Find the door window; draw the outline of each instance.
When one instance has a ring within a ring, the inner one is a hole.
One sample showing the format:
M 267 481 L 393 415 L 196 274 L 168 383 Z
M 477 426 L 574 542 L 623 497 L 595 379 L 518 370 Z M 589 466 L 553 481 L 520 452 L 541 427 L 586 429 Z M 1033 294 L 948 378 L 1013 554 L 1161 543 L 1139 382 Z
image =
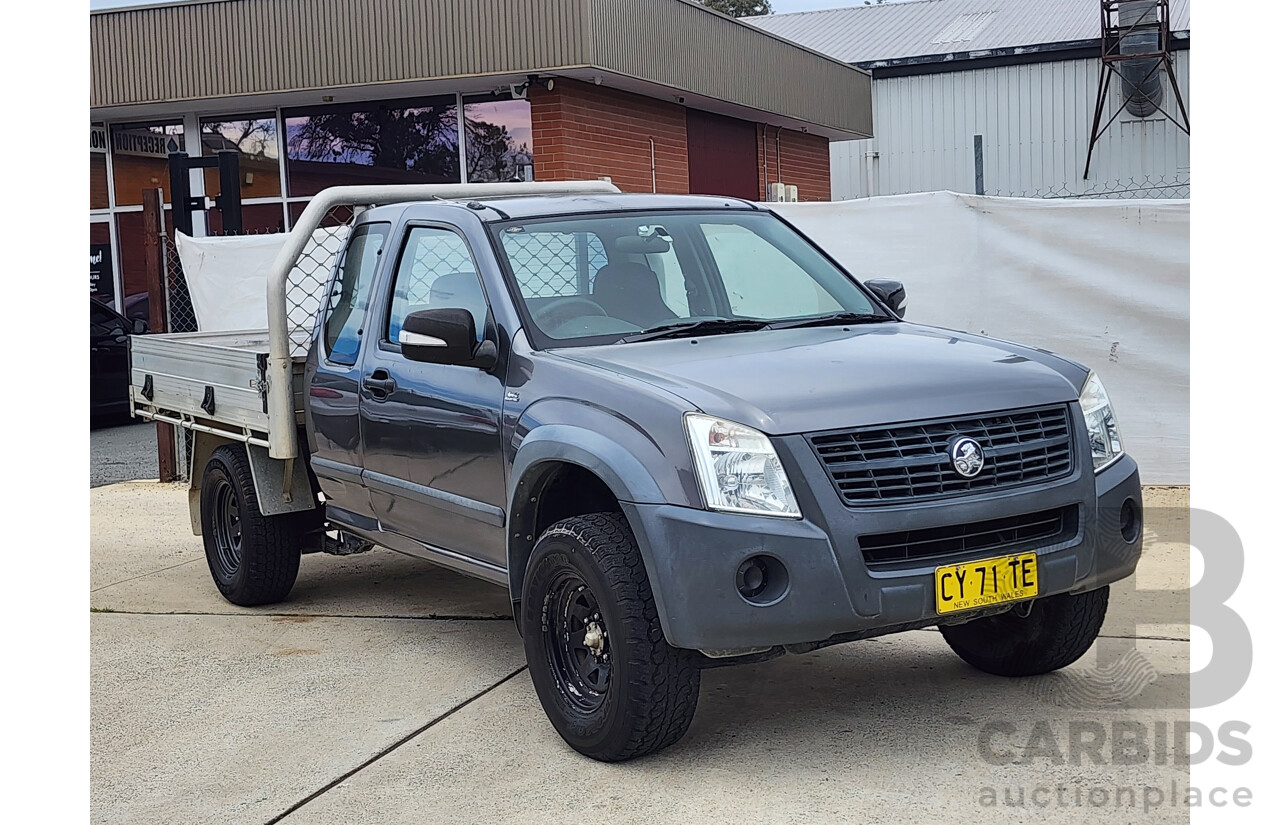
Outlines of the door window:
M 333 282 L 324 328 L 325 353 L 331 362 L 351 366 L 356 363 L 378 261 L 388 233 L 389 223 L 365 224 L 354 231 L 344 251 Z
M 435 227 L 416 227 L 411 229 L 397 269 L 387 329 L 387 341 L 397 343 L 405 317 L 411 313 L 428 309 L 457 308 L 465 309 L 473 316 L 478 340 L 483 338 L 488 305 L 469 249 L 462 237 L 453 231 Z

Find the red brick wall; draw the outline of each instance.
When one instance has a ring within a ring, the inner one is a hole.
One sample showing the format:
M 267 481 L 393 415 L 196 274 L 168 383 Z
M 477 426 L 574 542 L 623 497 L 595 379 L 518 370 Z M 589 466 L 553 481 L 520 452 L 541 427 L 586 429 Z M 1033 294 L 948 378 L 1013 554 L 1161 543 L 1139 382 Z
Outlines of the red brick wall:
M 563 78 L 557 78 L 552 93 L 536 86 L 530 89 L 535 177 L 540 180 L 589 180 L 607 176 L 623 191 L 653 192 L 650 158 L 650 137 L 654 140 L 658 193 L 684 194 L 689 192 L 685 109 L 680 105 Z
M 767 184 L 780 181 L 798 187 L 800 201 L 829 201 L 831 197 L 829 143 L 827 138 L 786 129 L 782 130 L 779 138 L 777 126 L 759 125 L 758 129 L 760 140 L 759 160 L 761 168 L 760 198 L 767 199 Z M 763 177 L 767 153 L 768 177 L 767 183 Z

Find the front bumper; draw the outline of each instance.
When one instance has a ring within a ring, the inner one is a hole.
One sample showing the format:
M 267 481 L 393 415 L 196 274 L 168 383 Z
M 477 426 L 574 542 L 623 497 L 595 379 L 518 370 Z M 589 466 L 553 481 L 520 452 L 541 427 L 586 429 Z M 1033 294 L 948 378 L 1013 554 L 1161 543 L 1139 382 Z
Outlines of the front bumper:
M 820 643 L 834 637 L 868 635 L 937 622 L 933 577 L 934 566 L 1031 550 L 1039 554 L 1040 596 L 1092 590 L 1132 574 L 1142 551 L 1141 490 L 1137 464 L 1127 455 L 1098 475 L 1089 466 L 1053 483 L 943 501 L 868 508 L 844 507 L 807 447 L 796 445 L 780 454 L 791 478 L 813 480 L 796 488 L 805 519 L 791 520 L 720 513 L 671 505 L 622 504 L 640 544 L 666 637 L 673 646 L 710 651 L 732 651 Z M 1079 505 L 1076 533 L 1047 544 L 1024 543 L 917 564 L 903 563 L 888 569 L 869 569 L 859 546 L 858 535 L 972 522 Z M 786 590 L 764 604 L 751 603 L 738 592 L 737 571 L 746 558 L 765 554 L 786 566 Z M 1137 510 L 1138 530 L 1129 525 L 1130 542 L 1122 536 L 1121 512 L 1126 500 Z M 961 614 L 947 617 L 947 622 L 972 617 Z

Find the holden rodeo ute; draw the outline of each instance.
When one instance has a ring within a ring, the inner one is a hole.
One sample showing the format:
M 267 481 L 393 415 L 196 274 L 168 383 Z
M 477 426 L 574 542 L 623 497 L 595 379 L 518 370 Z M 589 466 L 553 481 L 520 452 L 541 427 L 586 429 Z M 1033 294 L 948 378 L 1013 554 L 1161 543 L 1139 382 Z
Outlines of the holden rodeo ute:
M 859 280 L 790 223 L 758 204 L 720 197 L 621 194 L 608 182 L 333 188 L 313 199 L 274 260 L 267 286 L 268 330 L 132 337 L 131 398 L 136 415 L 192 430 L 191 511 L 216 586 L 231 603 L 257 606 L 287 599 L 305 553 L 352 553 L 380 545 L 508 588 L 534 688 L 553 726 L 569 745 L 592 759 L 616 761 L 653 753 L 679 740 L 694 716 L 702 670 L 935 625 L 955 653 L 979 670 L 1010 677 L 1047 673 L 1078 660 L 1096 639 L 1107 608 L 1108 584 L 1133 573 L 1142 547 L 1139 469 L 1124 450 L 1107 392 L 1090 368 L 1038 349 L 902 320 L 907 297 L 900 282 Z M 309 315 L 292 284 L 330 209 L 359 206 Z

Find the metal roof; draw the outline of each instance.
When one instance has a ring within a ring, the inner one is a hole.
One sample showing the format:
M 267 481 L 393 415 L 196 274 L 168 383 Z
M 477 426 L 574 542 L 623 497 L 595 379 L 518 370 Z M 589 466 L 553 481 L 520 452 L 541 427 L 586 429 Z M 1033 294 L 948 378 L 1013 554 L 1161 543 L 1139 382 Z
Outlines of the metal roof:
M 689 105 L 843 139 L 871 134 L 870 77 L 863 71 L 685 0 L 334 0 L 191 0 L 90 13 L 90 112 L 116 119 L 179 106 L 210 112 L 216 107 L 291 105 L 304 93 L 319 104 L 322 92 L 330 97 L 420 95 L 429 83 L 440 92 L 492 90 L 497 83 L 520 82 L 528 73 L 573 77 L 672 101 L 683 96 Z
M 991 50 L 1095 40 L 1101 38 L 1101 16 L 1099 0 L 912 0 L 876 5 L 746 18 L 750 24 L 848 63 L 863 64 L 912 57 L 981 52 Z M 1189 31 L 1189 0 L 1170 0 L 1170 31 Z

